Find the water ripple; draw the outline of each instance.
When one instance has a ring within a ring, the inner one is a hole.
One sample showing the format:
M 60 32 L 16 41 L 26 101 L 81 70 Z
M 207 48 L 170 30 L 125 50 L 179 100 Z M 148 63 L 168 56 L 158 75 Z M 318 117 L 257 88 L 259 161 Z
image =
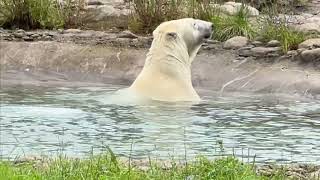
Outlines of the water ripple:
M 77 88 L 42 88 L 38 87 L 30 88 L 23 87 L 6 89 L 1 89 L 0 155 L 6 158 L 28 153 L 33 154 L 62 152 L 72 156 L 83 156 L 94 148 L 98 151 L 105 150 L 105 146 L 109 145 L 118 155 L 129 155 L 133 143 L 132 156 L 139 158 L 144 158 L 152 155 L 161 158 L 167 158 L 171 155 L 184 156 L 185 150 L 190 158 L 199 154 L 215 157 L 222 151 L 226 154 L 235 154 L 242 157 L 252 159 L 255 154 L 257 162 L 308 162 L 320 164 L 320 102 L 315 100 L 297 100 L 279 96 L 252 95 L 240 94 L 221 97 L 206 94 L 204 103 L 190 106 L 179 104 L 157 103 L 144 106 L 122 106 L 105 103 L 99 99 L 107 96 L 120 87 L 114 86 L 103 88 L 99 87 Z

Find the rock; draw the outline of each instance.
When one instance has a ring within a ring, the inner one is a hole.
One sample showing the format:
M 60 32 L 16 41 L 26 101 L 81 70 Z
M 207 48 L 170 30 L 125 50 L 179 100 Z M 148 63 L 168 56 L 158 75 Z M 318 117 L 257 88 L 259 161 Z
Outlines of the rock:
M 309 39 L 299 44 L 299 49 L 306 49 L 315 48 L 319 48 L 320 46 L 320 38 L 312 38 L 314 39 Z
M 104 5 L 100 6 L 87 6 L 87 11 L 92 13 L 91 14 L 91 15 L 95 15 L 95 17 L 90 17 L 95 21 L 99 21 L 105 19 L 107 17 L 118 17 L 122 15 L 129 15 L 129 11 L 119 9 L 114 7 L 110 5 Z
M 231 5 L 223 4 L 225 5 L 222 5 L 218 8 L 220 9 L 225 13 L 229 15 L 235 15 L 237 12 L 235 7 Z
M 104 3 L 98 0 L 87 0 L 87 5 L 103 5 Z
M 309 178 L 312 179 L 317 180 L 315 179 L 320 179 L 320 169 L 314 172 L 310 173 Z
M 275 56 L 280 54 L 281 50 L 281 48 L 279 47 L 255 47 L 250 50 L 252 56 L 257 57 L 258 57 Z
M 78 33 L 83 32 L 79 29 L 69 29 L 62 31 L 65 33 L 76 33 L 74 34 Z
M 56 33 L 54 32 L 48 31 L 50 32 L 46 32 L 48 33 L 45 35 L 50 36 L 52 37 L 56 35 Z
M 280 42 L 277 40 L 272 40 L 267 43 L 267 47 L 279 47 L 280 46 Z
M 221 42 L 217 40 L 215 40 L 210 39 L 205 42 L 208 44 L 216 44 Z
M 20 38 L 24 37 L 25 33 L 17 32 L 13 34 L 15 38 Z
M 23 29 L 19 29 L 15 32 L 20 33 L 26 34 L 25 33 L 25 31 Z
M 62 34 L 64 30 L 63 29 L 59 29 L 57 30 L 59 34 Z
M 21 158 L 15 159 L 13 162 L 14 164 L 27 163 L 38 161 L 42 161 L 44 158 L 45 157 L 36 156 L 28 155 L 30 156 L 25 156 Z
M 251 44 L 257 47 L 260 46 L 262 46 L 264 44 L 260 41 L 253 41 Z
M 128 15 L 130 14 L 130 10 L 126 8 L 119 8 L 114 5 L 108 5 L 104 4 L 99 6 L 91 5 L 86 7 L 85 13 L 83 17 L 83 22 L 85 27 L 97 29 L 110 29 L 111 27 L 122 28 L 127 28 L 128 24 Z
M 43 40 L 50 41 L 52 40 L 52 37 L 50 36 L 45 36 L 44 35 Z
M 33 38 L 38 38 L 40 35 L 38 33 L 36 33 L 30 36 Z
M 304 175 L 297 172 L 290 171 L 286 174 L 288 174 L 288 178 L 289 177 L 292 179 L 306 179 L 306 177 Z
M 123 31 L 117 35 L 117 38 L 129 38 L 133 39 L 138 38 L 138 36 L 131 32 L 127 30 Z
M 314 49 L 302 51 L 301 56 L 302 60 L 306 61 L 307 62 L 311 62 L 320 61 L 320 48 L 315 48 L 317 49 Z
M 131 38 L 118 38 L 114 41 L 118 44 L 115 45 L 118 45 L 122 47 L 129 47 L 131 40 Z
M 149 48 L 151 45 L 153 38 L 152 36 L 148 37 L 140 37 L 138 38 L 139 42 L 144 46 L 142 47 L 146 47 Z
M 310 32 L 320 32 L 320 24 L 316 23 L 305 23 L 303 24 L 295 25 L 294 28 L 298 31 L 307 33 Z
M 309 13 L 303 13 L 299 16 L 301 16 L 305 18 L 311 18 L 315 15 L 313 15 Z
M 246 9 L 248 13 L 248 16 L 257 16 L 259 15 L 259 11 L 255 8 L 247 5 L 243 5 L 242 3 L 233 2 L 229 1 L 231 2 L 227 2 L 219 7 L 220 10 L 221 8 L 221 10 L 229 15 L 236 15 L 238 13 L 242 6 L 244 6 Z
M 87 4 L 90 5 L 90 4 L 95 5 L 106 5 L 104 4 L 118 6 L 122 4 L 124 4 L 125 1 L 123 0 L 86 0 Z
M 292 15 L 294 16 L 288 15 L 281 15 L 281 19 L 285 20 L 287 23 L 287 20 L 290 24 L 289 25 L 298 31 L 303 32 L 307 32 L 305 33 L 312 32 L 320 32 L 320 28 L 319 30 L 320 24 L 320 15 L 314 15 L 306 13 L 304 13 L 300 15 Z
M 25 41 L 33 41 L 33 38 L 28 36 L 24 36 L 22 39 Z
M 33 32 L 26 32 L 25 35 L 30 36 L 31 36 L 35 33 Z
M 201 49 L 206 50 L 218 49 L 217 44 L 208 44 Z
M 238 36 L 231 38 L 224 43 L 223 47 L 226 49 L 238 49 L 247 45 L 248 43 L 248 38 L 241 36 Z
M 298 55 L 298 52 L 294 50 L 290 50 L 292 51 L 288 51 L 287 54 L 287 55 L 291 57 L 294 56 Z
M 319 24 L 320 22 L 320 15 L 316 15 L 318 16 L 312 16 L 306 19 L 306 22 L 309 23 L 314 23 Z
M 140 43 L 138 39 L 132 39 L 132 40 L 130 45 L 134 47 L 139 47 Z
M 236 57 L 236 61 L 241 61 L 246 60 L 246 57 L 241 56 L 237 56 L 239 57 Z
M 240 49 L 239 48 L 238 53 L 239 56 L 248 57 L 252 55 L 252 54 L 250 50 L 251 49 Z
M 186 177 L 185 180 L 192 180 L 199 179 L 194 175 L 190 175 Z
M 251 46 L 246 46 L 238 49 L 238 54 L 239 56 L 248 57 L 252 55 L 250 54 L 252 54 L 250 50 L 254 47 L 253 45 Z

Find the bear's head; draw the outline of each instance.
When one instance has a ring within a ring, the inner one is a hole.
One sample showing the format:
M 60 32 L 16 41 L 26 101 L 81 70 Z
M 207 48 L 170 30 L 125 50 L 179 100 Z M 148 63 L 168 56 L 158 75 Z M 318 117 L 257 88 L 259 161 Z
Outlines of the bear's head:
M 210 38 L 213 31 L 213 23 L 197 19 L 189 18 L 185 18 L 181 19 L 164 22 L 157 27 L 153 32 L 154 42 L 157 43 L 157 46 L 160 44 L 164 46 L 168 46 L 173 49 L 180 50 L 183 48 L 188 52 L 189 58 L 192 61 L 202 44 L 205 40 Z M 162 42 L 158 44 L 157 42 Z M 177 45 L 180 46 L 181 47 L 177 47 Z

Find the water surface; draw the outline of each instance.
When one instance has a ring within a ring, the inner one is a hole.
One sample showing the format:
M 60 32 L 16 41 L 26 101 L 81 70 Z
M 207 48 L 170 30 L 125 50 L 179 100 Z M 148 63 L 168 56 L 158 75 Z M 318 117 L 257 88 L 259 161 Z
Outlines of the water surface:
M 1 99 L 0 126 L 0 155 L 4 158 L 13 158 L 17 156 L 41 154 L 49 155 L 62 152 L 70 156 L 85 157 L 92 149 L 96 152 L 104 151 L 106 146 L 110 146 L 113 151 L 119 155 L 127 156 L 129 154 L 136 158 L 156 157 L 165 159 L 171 156 L 191 158 L 199 154 L 213 157 L 222 153 L 227 154 L 235 153 L 239 157 L 247 158 L 248 153 L 251 160 L 255 155 L 255 160 L 260 163 L 273 162 L 289 163 L 293 162 L 312 163 L 320 164 L 320 102 L 316 100 L 300 99 L 277 95 L 230 94 L 218 97 L 215 92 L 205 91 L 204 102 L 196 105 L 162 103 L 156 102 L 145 105 L 117 105 L 108 103 L 108 96 L 121 87 L 115 86 L 103 87 L 71 88 L 55 88 L 23 87 L 2 88 L 0 92 Z

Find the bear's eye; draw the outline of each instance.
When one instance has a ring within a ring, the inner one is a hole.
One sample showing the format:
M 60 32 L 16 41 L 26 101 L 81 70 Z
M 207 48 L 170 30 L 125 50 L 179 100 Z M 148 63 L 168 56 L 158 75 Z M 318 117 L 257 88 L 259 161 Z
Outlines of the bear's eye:
M 194 28 L 197 29 L 198 29 L 198 27 L 197 23 L 193 23 Z

